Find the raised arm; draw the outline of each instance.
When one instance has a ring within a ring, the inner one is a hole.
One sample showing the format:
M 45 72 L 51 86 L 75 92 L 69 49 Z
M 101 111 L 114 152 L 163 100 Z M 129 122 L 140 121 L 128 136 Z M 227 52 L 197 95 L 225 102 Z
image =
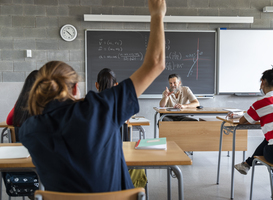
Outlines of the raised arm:
M 134 85 L 136 93 L 138 97 L 142 94 L 155 79 L 165 68 L 165 41 L 164 28 L 163 19 L 165 15 L 166 9 L 166 5 L 165 0 L 149 0 L 149 8 L 151 17 L 150 28 L 150 33 L 149 40 L 145 56 L 144 61 L 141 67 L 135 72 L 130 77 Z

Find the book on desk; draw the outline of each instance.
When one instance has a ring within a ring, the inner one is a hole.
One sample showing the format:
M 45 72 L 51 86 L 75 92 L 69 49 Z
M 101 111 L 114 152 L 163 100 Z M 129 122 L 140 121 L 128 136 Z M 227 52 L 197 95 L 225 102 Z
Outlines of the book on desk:
M 167 148 L 166 137 L 162 138 L 146 139 L 142 139 L 138 140 L 138 141 L 135 146 L 135 149 L 147 149 L 162 150 L 166 150 Z

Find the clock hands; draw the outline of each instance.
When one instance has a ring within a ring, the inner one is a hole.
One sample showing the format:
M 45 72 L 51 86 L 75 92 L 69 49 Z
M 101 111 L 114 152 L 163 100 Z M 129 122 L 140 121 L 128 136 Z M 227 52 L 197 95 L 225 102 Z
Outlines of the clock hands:
M 71 32 L 65 31 L 71 36 L 73 36 L 69 33 Z

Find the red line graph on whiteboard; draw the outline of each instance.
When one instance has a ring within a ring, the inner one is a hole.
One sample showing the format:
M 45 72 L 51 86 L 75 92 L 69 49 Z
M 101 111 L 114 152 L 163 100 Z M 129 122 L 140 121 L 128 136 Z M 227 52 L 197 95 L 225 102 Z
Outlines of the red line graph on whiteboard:
M 198 80 L 198 68 L 199 60 L 208 60 L 210 59 L 205 59 L 198 57 L 204 53 L 202 52 L 200 52 L 199 47 L 199 39 L 198 37 L 197 44 L 197 48 L 196 53 L 192 54 L 191 58 L 185 59 L 183 59 L 183 61 L 188 60 L 192 60 L 193 62 L 193 63 L 187 75 L 188 78 L 193 72 L 193 69 L 195 65 L 196 67 L 196 80 Z

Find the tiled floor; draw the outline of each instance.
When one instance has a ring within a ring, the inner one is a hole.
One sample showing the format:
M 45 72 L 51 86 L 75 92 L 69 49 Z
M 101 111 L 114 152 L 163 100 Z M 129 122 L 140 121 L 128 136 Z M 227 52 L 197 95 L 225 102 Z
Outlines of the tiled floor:
M 227 152 L 222 153 L 220 177 L 220 184 L 216 186 L 218 156 L 218 152 L 194 152 L 192 157 L 193 163 L 191 166 L 182 166 L 180 167 L 182 171 L 184 180 L 184 196 L 185 200 L 219 200 L 230 199 L 231 177 L 231 157 L 227 157 Z M 149 188 L 149 200 L 163 200 L 167 199 L 166 180 L 166 170 L 162 169 L 163 170 L 148 170 Z M 263 166 L 256 166 L 255 171 L 254 191 L 253 198 L 255 200 L 267 200 L 271 199 L 271 195 L 269 177 L 267 169 Z M 235 171 L 234 192 L 234 200 L 249 200 L 251 174 L 251 170 L 247 175 L 241 175 L 239 172 Z M 248 143 L 248 150 L 246 153 L 246 157 L 250 156 L 258 145 L 263 139 L 263 134 L 255 132 L 249 134 Z M 178 199 L 177 184 L 177 180 L 172 178 L 172 200 Z M 242 152 L 236 152 L 236 159 L 235 163 L 241 162 L 243 158 Z
M 184 196 L 185 200 L 221 200 L 230 199 L 230 190 L 231 184 L 230 180 L 231 176 L 231 157 L 227 157 L 227 153 L 223 151 L 222 155 L 220 179 L 220 184 L 216 185 L 217 168 L 218 156 L 218 152 L 194 152 L 192 157 L 193 163 L 191 166 L 180 166 L 183 174 L 184 188 Z M 149 190 L 149 200 L 167 200 L 166 177 L 166 169 L 161 169 L 159 170 L 148 170 Z M 269 176 L 267 170 L 264 166 L 257 166 L 255 172 L 254 190 L 253 199 L 256 200 L 267 200 L 271 199 Z M 234 200 L 245 200 L 249 199 L 250 187 L 251 171 L 245 176 L 235 171 L 235 179 L 234 183 L 235 187 L 234 196 Z M 246 157 L 250 156 L 259 143 L 263 140 L 263 135 L 259 132 L 250 132 L 248 140 L 248 150 L 246 153 Z M 172 177 L 172 200 L 178 199 L 177 180 Z M 236 152 L 236 163 L 241 162 L 242 160 L 242 152 Z M 3 187 L 3 200 L 7 200 L 8 199 Z M 13 199 L 21 199 L 23 198 L 11 198 Z

